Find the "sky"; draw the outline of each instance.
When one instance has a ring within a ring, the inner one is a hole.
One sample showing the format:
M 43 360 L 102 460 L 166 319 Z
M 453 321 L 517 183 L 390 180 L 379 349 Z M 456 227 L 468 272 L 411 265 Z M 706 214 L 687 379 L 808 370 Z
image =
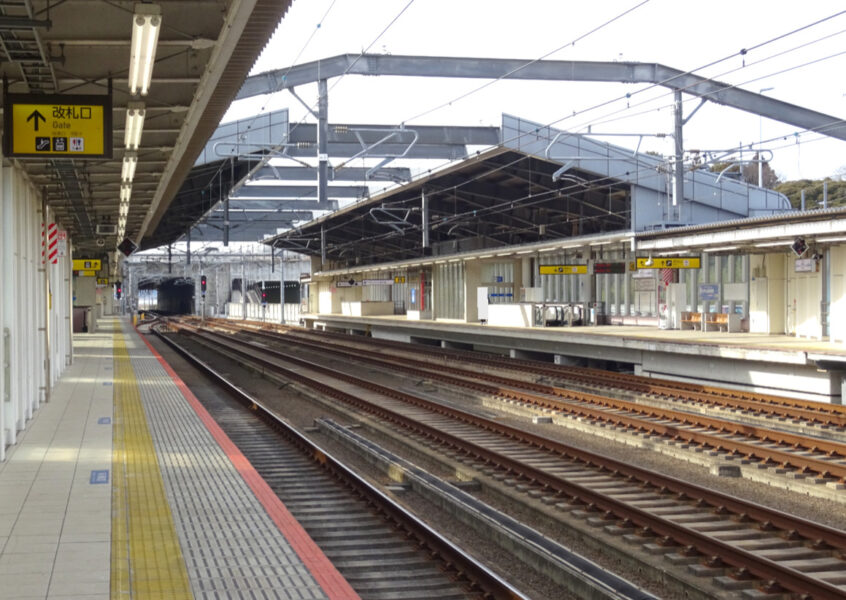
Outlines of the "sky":
M 253 74 L 347 53 L 371 53 L 498 58 L 655 62 L 728 83 L 827 114 L 846 119 L 846 13 L 842 0 L 791 1 L 759 0 L 692 2 L 688 0 L 605 0 L 591 3 L 549 0 L 295 0 L 253 70 Z M 656 134 L 672 132 L 671 91 L 642 84 L 499 81 L 478 90 L 487 80 L 398 77 L 366 77 L 350 75 L 329 81 L 329 123 L 360 123 L 394 125 L 500 125 L 502 112 L 570 131 Z M 810 133 L 795 135 L 797 128 L 709 102 L 692 117 L 683 130 L 685 149 L 723 150 L 751 145 L 773 151 L 772 167 L 783 180 L 833 176 L 846 165 L 846 143 Z M 224 120 L 238 119 L 288 107 L 292 123 L 314 120 L 287 91 L 236 102 Z M 670 155 L 673 142 L 668 138 L 646 137 L 640 148 Z M 306 85 L 296 91 L 307 103 L 316 104 L 316 85 Z M 692 111 L 699 101 L 685 94 L 685 115 Z M 613 138 L 620 145 L 636 144 L 636 138 Z M 823 23 L 793 31 L 828 17 Z

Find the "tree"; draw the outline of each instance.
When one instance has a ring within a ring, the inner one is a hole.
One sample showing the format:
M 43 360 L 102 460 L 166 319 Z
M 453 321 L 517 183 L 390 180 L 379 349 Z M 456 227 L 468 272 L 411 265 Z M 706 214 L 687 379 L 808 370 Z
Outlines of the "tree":
M 800 208 L 802 191 L 805 190 L 805 209 L 810 210 L 822 207 L 823 199 L 824 182 L 828 182 L 828 196 L 827 207 L 846 206 L 846 181 L 837 181 L 831 178 L 827 178 L 823 180 L 813 180 L 805 179 L 780 183 L 774 189 L 788 197 L 794 208 Z

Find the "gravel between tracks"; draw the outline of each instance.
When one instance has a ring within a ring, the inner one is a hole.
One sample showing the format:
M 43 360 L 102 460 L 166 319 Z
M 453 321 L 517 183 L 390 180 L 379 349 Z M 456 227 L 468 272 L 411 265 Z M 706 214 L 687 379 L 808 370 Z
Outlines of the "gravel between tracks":
M 841 507 L 824 500 L 789 492 L 746 480 L 716 477 L 708 473 L 707 469 L 642 449 L 634 448 L 554 425 L 533 425 L 527 420 L 502 413 L 498 420 L 519 427 L 530 428 L 540 434 L 566 443 L 632 463 L 640 467 L 676 477 L 841 529 L 846 528 L 846 516 Z M 404 492 L 396 498 L 441 531 L 449 531 L 449 536 L 465 548 L 472 548 L 475 554 L 490 564 L 496 565 L 504 577 L 535 598 L 567 600 L 558 588 L 541 577 L 527 576 L 528 571 L 516 564 L 512 557 L 414 494 Z M 314 403 L 300 394 L 263 379 L 225 359 L 211 355 L 199 345 L 192 350 L 221 372 L 229 375 L 233 382 L 260 398 L 301 430 L 311 426 L 315 418 L 326 416 L 326 409 Z M 564 544 L 662 597 L 673 598 L 665 592 L 648 585 L 636 574 L 616 564 L 609 564 L 606 557 L 590 555 L 578 538 L 559 526 L 526 514 L 514 506 L 497 506 L 498 502 L 482 494 L 482 499 L 520 519 Z M 383 475 L 340 444 L 318 435 L 319 443 L 339 458 L 353 465 L 372 480 L 382 484 L 389 483 Z M 370 377 L 386 385 L 409 387 L 420 386 L 419 378 L 405 380 L 396 373 L 377 374 L 371 366 L 365 366 Z M 426 384 L 427 393 L 448 396 L 450 403 L 460 401 L 470 408 L 491 412 L 476 399 L 452 392 L 444 393 Z M 388 439 L 373 439 L 390 450 L 400 453 L 399 448 Z M 336 367 L 362 372 L 362 367 L 338 361 Z M 437 475 L 448 477 L 434 466 L 421 464 Z M 173 359 L 174 367 L 182 361 Z M 168 353 L 168 361 L 175 355 Z

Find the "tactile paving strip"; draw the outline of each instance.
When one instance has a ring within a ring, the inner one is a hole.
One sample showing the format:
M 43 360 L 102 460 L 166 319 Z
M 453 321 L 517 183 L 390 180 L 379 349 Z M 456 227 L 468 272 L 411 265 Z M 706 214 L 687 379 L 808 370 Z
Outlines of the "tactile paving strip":
M 113 442 L 111 598 L 171 598 L 175 600 L 192 598 L 187 575 L 150 432 L 141 402 L 137 383 L 122 334 L 116 331 L 114 342 L 115 370 Z
M 287 598 L 299 600 L 326 599 L 326 595 L 233 466 L 231 462 L 188 404 L 168 374 L 142 342 L 127 334 L 127 347 L 138 380 L 143 381 L 140 392 L 159 462 L 193 592 L 196 598 Z

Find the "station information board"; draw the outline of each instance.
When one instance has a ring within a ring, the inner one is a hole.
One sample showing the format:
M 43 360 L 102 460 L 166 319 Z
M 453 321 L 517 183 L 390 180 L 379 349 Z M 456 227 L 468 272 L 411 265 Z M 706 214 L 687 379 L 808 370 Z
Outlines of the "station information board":
M 699 269 L 701 261 L 699 257 L 679 257 L 677 258 L 653 258 L 651 264 L 647 264 L 649 258 L 637 258 L 636 265 L 637 269 Z
M 4 94 L 4 124 L 3 149 L 6 156 L 22 158 L 112 158 L 112 95 L 67 95 L 61 94 L 43 95 L 21 94 Z
M 627 270 L 627 266 L 625 262 L 595 262 L 593 266 L 593 272 L 596 274 L 624 274 Z
M 579 274 L 588 274 L 587 265 L 539 265 L 539 275 Z

